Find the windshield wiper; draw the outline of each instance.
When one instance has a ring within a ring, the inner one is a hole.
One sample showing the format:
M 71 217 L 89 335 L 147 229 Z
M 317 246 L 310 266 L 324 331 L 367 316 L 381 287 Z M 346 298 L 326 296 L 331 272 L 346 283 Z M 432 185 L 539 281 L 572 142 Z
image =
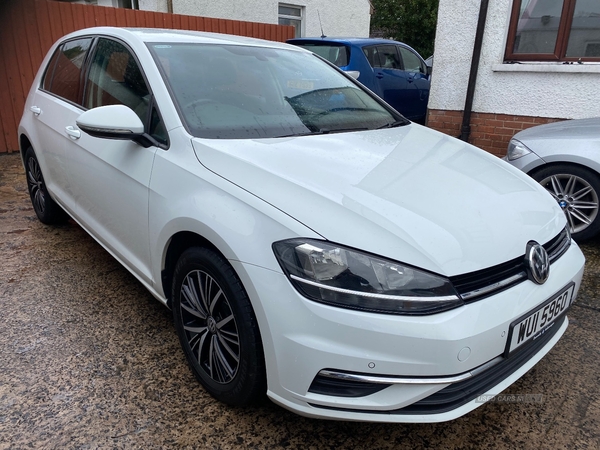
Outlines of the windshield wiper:
M 275 138 L 297 137 L 304 136 L 314 135 L 327 134 L 328 132 L 329 131 L 324 131 L 319 130 L 315 131 L 311 131 L 298 133 L 291 133 L 291 134 L 272 136 Z
M 350 128 L 330 129 L 328 129 L 324 128 L 320 130 L 322 134 L 339 133 L 345 132 L 360 131 L 365 131 L 370 129 L 367 127 L 352 127 Z
M 286 135 L 282 135 L 274 136 L 276 138 L 296 137 L 314 135 L 319 135 L 337 133 L 357 131 L 365 131 L 370 129 L 366 127 L 354 127 L 352 128 L 331 129 L 323 128 L 315 131 L 311 131 L 299 133 L 295 133 Z
M 389 123 L 377 128 L 377 129 L 381 129 L 392 128 L 409 124 L 410 122 L 407 120 L 399 120 L 391 123 Z

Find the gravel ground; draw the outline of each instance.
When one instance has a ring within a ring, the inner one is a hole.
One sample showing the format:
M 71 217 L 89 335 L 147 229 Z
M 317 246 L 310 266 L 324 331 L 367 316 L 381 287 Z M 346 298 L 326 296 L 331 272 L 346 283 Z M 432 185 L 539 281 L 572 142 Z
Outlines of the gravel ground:
M 265 400 L 252 408 L 232 408 L 219 403 L 206 394 L 189 371 L 177 339 L 169 311 L 151 297 L 139 283 L 73 221 L 61 227 L 47 227 L 38 222 L 30 204 L 19 156 L 0 155 L 0 449 L 46 448 L 53 449 L 139 448 L 260 449 L 377 449 L 472 448 L 495 449 L 600 448 L 600 302 L 599 297 L 600 239 L 582 246 L 588 260 L 583 287 L 569 315 L 571 323 L 562 341 L 534 368 L 504 393 L 514 394 L 542 394 L 542 401 L 531 403 L 489 403 L 463 417 L 447 423 L 414 425 L 337 422 L 301 418 Z

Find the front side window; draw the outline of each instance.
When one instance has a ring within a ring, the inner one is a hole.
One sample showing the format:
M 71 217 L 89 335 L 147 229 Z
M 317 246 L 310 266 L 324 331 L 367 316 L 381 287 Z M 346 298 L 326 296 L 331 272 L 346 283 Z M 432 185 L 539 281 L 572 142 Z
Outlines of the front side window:
M 389 111 L 370 95 L 315 55 L 296 51 L 231 45 L 189 44 L 149 44 L 150 49 L 170 91 L 188 131 L 196 137 L 216 139 L 249 139 L 331 133 L 379 128 L 404 123 L 400 117 Z
M 135 59 L 129 50 L 121 43 L 108 39 L 100 38 L 90 66 L 88 80 L 84 102 L 84 106 L 89 109 L 101 106 L 121 104 L 129 107 L 139 116 L 143 123 L 147 123 L 150 94 L 142 73 Z
M 284 25 L 293 26 L 295 30 L 295 37 L 297 38 L 302 36 L 302 7 L 298 6 L 283 4 L 278 4 L 278 25 Z
M 600 60 L 600 2 L 596 0 L 514 0 L 505 56 L 505 60 L 554 60 L 558 61 L 567 60 Z
M 409 72 L 426 73 L 426 68 L 425 70 L 424 64 L 418 56 L 410 50 L 406 48 L 402 47 L 397 47 L 402 57 L 403 65 L 405 70 Z
M 42 84 L 42 88 L 66 100 L 77 104 L 81 104 L 83 86 L 81 70 L 86 58 L 92 39 L 86 38 L 71 41 L 64 43 L 57 49 L 50 62 L 44 77 Z
M 378 45 L 380 46 L 366 47 L 362 49 L 371 66 L 375 68 L 398 69 L 402 69 L 402 65 L 395 45 Z

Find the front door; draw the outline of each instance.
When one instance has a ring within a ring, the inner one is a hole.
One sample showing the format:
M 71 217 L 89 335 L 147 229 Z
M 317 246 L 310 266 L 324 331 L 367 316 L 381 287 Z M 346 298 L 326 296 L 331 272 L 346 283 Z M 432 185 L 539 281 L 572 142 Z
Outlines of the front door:
M 78 207 L 78 219 L 102 243 L 146 282 L 151 282 L 150 255 L 148 236 L 148 189 L 156 147 L 145 148 L 129 140 L 115 140 L 96 138 L 81 132 L 77 141 L 78 147 L 66 156 L 68 174 L 75 193 L 75 201 Z M 151 95 L 139 66 L 131 51 L 120 42 L 106 38 L 100 38 L 91 57 L 83 100 L 83 106 L 89 109 L 105 105 L 122 104 L 131 108 L 141 118 L 143 123 L 148 124 Z M 72 126 L 77 128 L 74 120 Z
M 408 48 L 398 46 L 398 50 L 402 59 L 403 68 L 407 76 L 408 82 L 412 84 L 415 89 L 414 94 L 414 105 L 413 118 L 419 119 L 424 118 L 426 114 L 430 88 L 430 77 L 427 73 L 426 66 L 420 57 Z

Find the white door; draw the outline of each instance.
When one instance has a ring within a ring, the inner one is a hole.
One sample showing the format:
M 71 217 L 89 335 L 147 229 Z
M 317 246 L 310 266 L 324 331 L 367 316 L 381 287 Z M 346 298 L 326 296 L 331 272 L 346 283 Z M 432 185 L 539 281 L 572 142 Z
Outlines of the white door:
M 48 65 L 40 86 L 33 98 L 32 104 L 26 105 L 27 113 L 32 115 L 36 123 L 36 134 L 33 138 L 32 144 L 40 163 L 46 184 L 60 204 L 68 210 L 71 214 L 76 215 L 76 204 L 73 197 L 74 192 L 66 172 L 66 160 L 78 147 L 73 138 L 68 134 L 73 131 L 69 128 L 83 111 L 81 104 L 83 85 L 81 78 L 81 70 L 92 42 L 92 38 L 84 38 L 69 41 L 61 45 L 55 52 Z
M 79 219 L 88 230 L 145 281 L 151 283 L 150 254 L 148 235 L 148 208 L 149 186 L 154 156 L 159 147 L 146 148 L 130 140 L 117 140 L 96 138 L 82 132 L 77 141 L 78 149 L 66 158 L 68 176 L 74 189 Z M 121 43 L 110 39 L 100 38 L 91 56 L 83 102 L 84 107 L 89 109 L 105 105 L 124 104 L 136 112 L 148 129 L 152 113 L 156 113 L 151 104 L 151 94 L 138 64 L 131 51 Z M 78 128 L 74 121 L 71 126 Z

